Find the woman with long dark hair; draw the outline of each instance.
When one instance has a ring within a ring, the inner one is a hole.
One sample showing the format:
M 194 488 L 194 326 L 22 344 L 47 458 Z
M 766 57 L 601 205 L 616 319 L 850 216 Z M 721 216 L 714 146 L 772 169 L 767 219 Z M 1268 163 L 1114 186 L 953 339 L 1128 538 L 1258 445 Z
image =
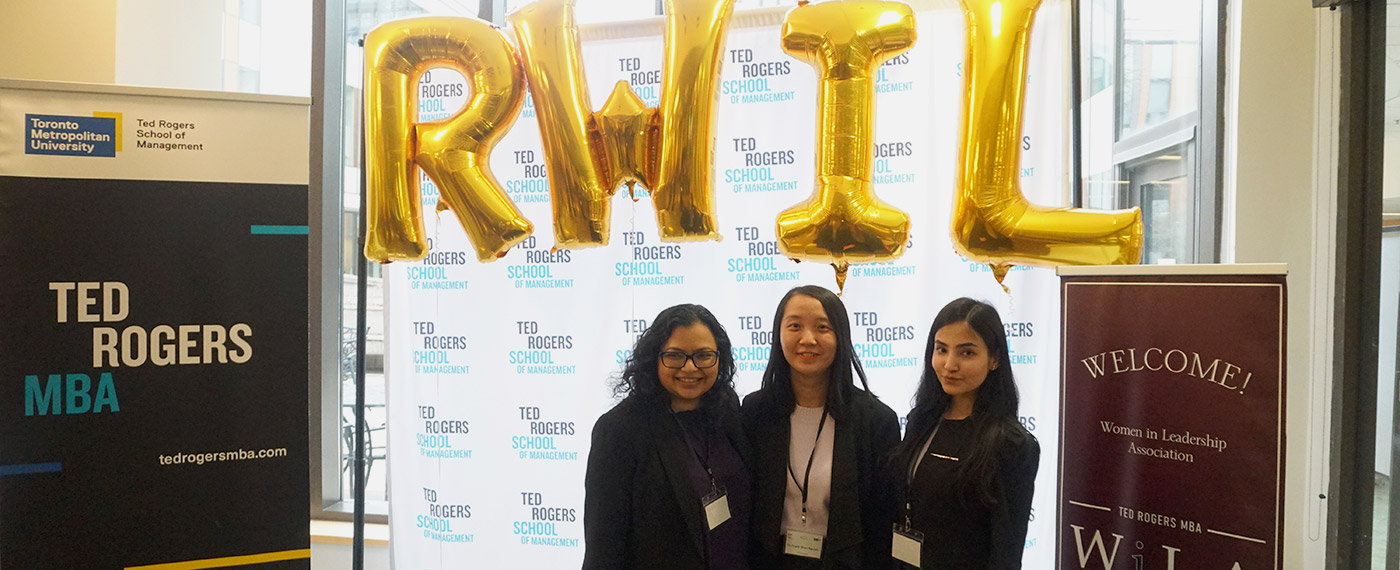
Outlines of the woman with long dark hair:
M 613 392 L 624 399 L 595 423 L 587 466 L 584 517 L 585 551 L 584 570 L 657 569 L 747 570 L 749 509 L 748 443 L 740 431 L 737 396 L 732 383 L 736 368 L 727 334 L 716 318 L 703 306 L 686 304 L 663 309 L 637 341 Z
M 893 453 L 889 471 L 894 487 L 902 491 L 895 520 L 894 558 L 927 569 L 1020 569 L 1039 459 L 1039 443 L 1017 420 L 1018 397 L 1003 324 L 994 306 L 963 297 L 949 303 L 938 313 L 932 325 L 926 347 L 923 373 L 901 446 Z
M 790 290 L 779 303 L 774 318 L 771 355 L 759 390 L 745 398 L 741 412 L 744 428 L 754 451 L 753 474 L 754 568 L 887 568 L 890 560 L 892 500 L 878 488 L 881 460 L 900 440 L 897 414 L 874 397 L 854 349 L 846 307 L 835 294 L 818 286 L 802 286 Z

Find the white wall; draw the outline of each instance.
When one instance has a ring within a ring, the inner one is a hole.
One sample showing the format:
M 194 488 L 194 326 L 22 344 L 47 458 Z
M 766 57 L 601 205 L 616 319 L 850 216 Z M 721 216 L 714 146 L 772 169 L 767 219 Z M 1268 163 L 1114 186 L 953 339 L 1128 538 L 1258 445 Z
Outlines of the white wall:
M 1289 264 L 1288 354 L 1287 379 L 1284 559 L 1286 568 L 1324 568 L 1327 506 L 1317 495 L 1327 492 L 1330 374 L 1318 374 L 1316 370 L 1330 370 L 1329 352 L 1316 349 L 1330 344 L 1330 297 L 1318 294 L 1330 284 L 1332 269 L 1326 256 L 1314 259 L 1328 247 L 1315 245 L 1318 235 L 1328 240 L 1327 212 L 1319 212 L 1317 204 L 1328 204 L 1334 172 L 1329 98 L 1317 96 L 1316 85 L 1331 85 L 1332 30 L 1338 13 L 1311 8 L 1307 2 L 1279 2 L 1275 0 L 1232 0 L 1230 4 L 1226 148 L 1225 260 L 1237 262 L 1281 262 Z
M 312 55 L 311 51 L 312 7 L 310 2 L 264 1 L 262 5 L 261 46 L 260 52 L 261 92 L 267 94 L 305 96 L 311 93 L 310 63 Z
M 111 49 L 115 33 L 115 4 L 109 1 L 71 0 L 2 0 L 0 4 L 0 55 L 0 78 L 101 83 L 113 83 L 115 58 Z
M 223 90 L 224 0 L 186 0 L 175 2 L 164 0 L 117 0 L 116 5 L 116 30 L 115 45 L 116 67 L 115 82 L 119 84 L 210 90 Z

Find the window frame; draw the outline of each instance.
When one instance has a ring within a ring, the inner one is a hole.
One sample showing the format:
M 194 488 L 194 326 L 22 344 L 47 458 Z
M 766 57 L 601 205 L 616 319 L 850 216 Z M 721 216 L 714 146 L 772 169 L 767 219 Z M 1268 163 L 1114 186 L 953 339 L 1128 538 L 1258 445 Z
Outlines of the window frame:
M 345 174 L 345 98 L 349 88 L 346 84 L 345 0 L 313 0 L 311 153 L 310 232 L 309 296 L 311 365 L 308 372 L 309 406 L 308 436 L 315 452 L 310 456 L 310 517 L 315 520 L 351 521 L 353 517 L 353 502 L 341 492 L 341 454 L 342 406 L 340 389 L 343 367 L 342 297 L 345 277 L 342 271 Z M 372 511 L 367 503 L 365 522 L 387 524 L 387 504 Z
M 1194 144 L 1195 153 L 1183 158 L 1191 164 L 1188 173 L 1193 185 L 1192 240 L 1186 256 L 1177 263 L 1218 263 L 1221 258 L 1221 224 L 1223 204 L 1223 180 L 1225 53 L 1222 48 L 1227 0 L 1198 0 L 1201 4 L 1198 96 L 1196 110 L 1121 137 L 1122 112 L 1124 0 L 1108 0 L 1113 10 L 1111 53 L 1105 59 L 1112 62 L 1112 83 L 1104 88 L 1113 91 L 1112 168 L 1116 180 L 1124 180 L 1125 171 L 1131 163 L 1183 143 Z M 1085 147 L 1085 130 L 1082 111 L 1096 92 L 1090 93 L 1092 77 L 1085 77 L 1080 70 L 1091 61 L 1094 38 L 1085 32 L 1085 20 L 1078 8 L 1079 1 L 1075 0 L 1071 48 L 1075 94 L 1071 98 L 1071 139 L 1077 151 Z M 1097 173 L 1085 172 L 1082 152 L 1075 152 L 1072 204 L 1080 207 L 1085 201 L 1087 184 Z M 1120 208 L 1140 202 L 1140 195 L 1124 202 L 1124 193 L 1120 192 Z

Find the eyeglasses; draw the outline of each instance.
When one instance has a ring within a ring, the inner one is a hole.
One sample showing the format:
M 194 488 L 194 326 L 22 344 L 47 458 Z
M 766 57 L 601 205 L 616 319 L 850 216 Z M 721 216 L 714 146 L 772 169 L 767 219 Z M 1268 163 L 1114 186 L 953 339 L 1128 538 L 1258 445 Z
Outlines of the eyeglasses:
M 709 368 L 715 366 L 719 360 L 719 353 L 715 351 L 703 350 L 692 354 L 676 351 L 669 351 L 660 353 L 659 357 L 662 365 L 668 368 L 676 369 L 680 369 L 684 367 L 688 361 L 693 361 L 697 368 Z

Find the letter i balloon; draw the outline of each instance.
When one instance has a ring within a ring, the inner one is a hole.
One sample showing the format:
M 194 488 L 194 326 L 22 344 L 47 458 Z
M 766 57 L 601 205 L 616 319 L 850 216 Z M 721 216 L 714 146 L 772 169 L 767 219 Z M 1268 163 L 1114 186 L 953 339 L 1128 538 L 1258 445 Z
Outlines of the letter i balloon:
M 909 232 L 909 215 L 875 197 L 873 178 L 873 125 L 876 73 L 881 63 L 912 47 L 916 34 L 912 9 L 901 2 L 830 2 L 800 5 L 788 12 L 781 32 L 784 51 L 818 68 L 818 91 L 816 187 L 809 199 L 779 214 L 776 225 L 779 250 L 793 259 L 830 263 L 835 267 L 838 286 L 843 288 L 847 267 L 852 263 L 888 261 L 901 255 Z

